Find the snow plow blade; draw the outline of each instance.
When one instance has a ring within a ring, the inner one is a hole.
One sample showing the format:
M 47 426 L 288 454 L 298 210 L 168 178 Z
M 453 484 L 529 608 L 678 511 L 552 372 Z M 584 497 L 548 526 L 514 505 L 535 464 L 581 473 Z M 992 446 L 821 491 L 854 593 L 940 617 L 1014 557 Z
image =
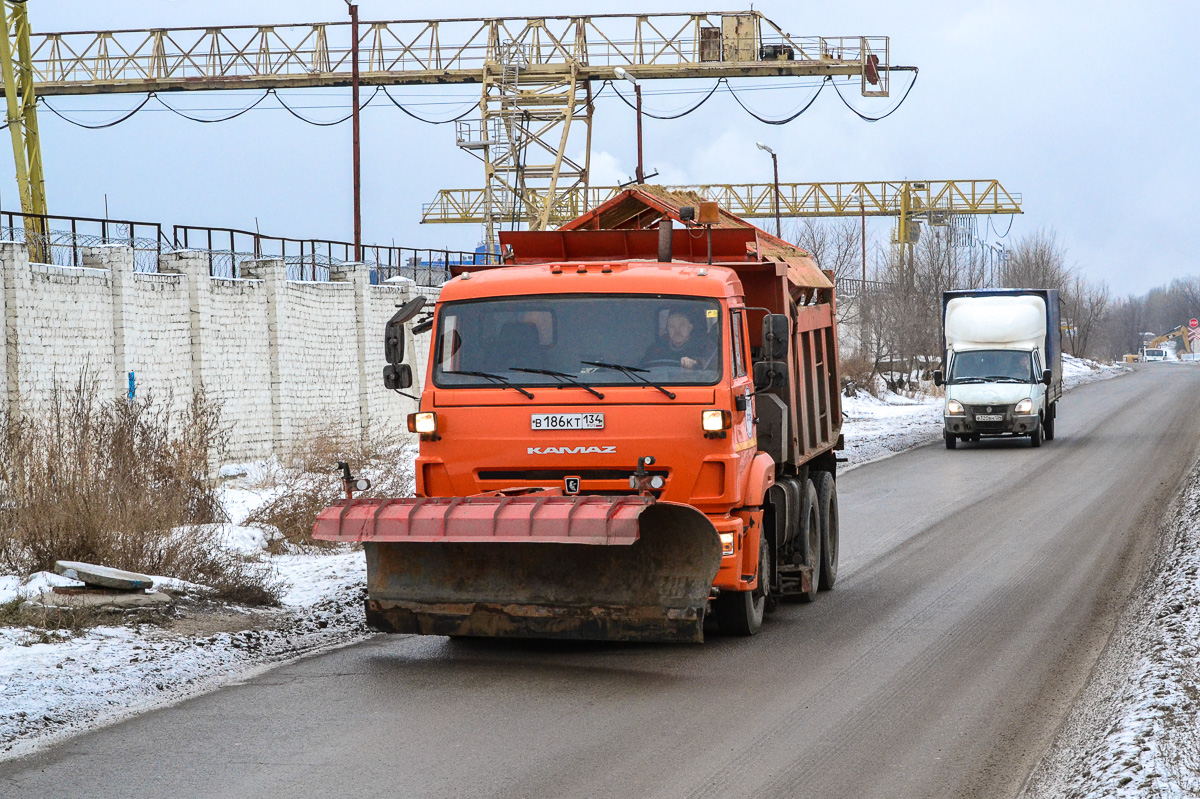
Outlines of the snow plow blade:
M 608 497 L 573 497 L 534 495 L 346 501 L 320 513 L 313 536 L 322 540 L 361 541 L 366 549 L 368 590 L 367 622 L 385 632 L 439 635 L 633 641 L 700 642 L 711 585 L 720 565 L 721 549 L 716 529 L 704 514 L 691 506 L 636 496 Z

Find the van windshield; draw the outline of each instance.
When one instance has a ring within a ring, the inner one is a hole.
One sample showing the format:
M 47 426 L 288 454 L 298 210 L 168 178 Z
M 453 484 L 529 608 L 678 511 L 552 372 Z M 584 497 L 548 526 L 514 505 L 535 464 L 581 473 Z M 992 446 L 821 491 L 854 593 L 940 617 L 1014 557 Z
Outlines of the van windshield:
M 575 295 L 544 295 L 447 303 L 440 308 L 435 353 L 434 384 L 440 387 L 555 386 L 582 383 L 589 386 L 642 385 L 715 385 L 722 370 L 722 331 L 720 305 L 716 300 L 660 295 Z
M 1031 383 L 1036 382 L 1033 372 L 1032 359 L 1030 351 L 1008 350 L 974 350 L 955 354 L 951 362 L 947 383 L 1010 382 Z

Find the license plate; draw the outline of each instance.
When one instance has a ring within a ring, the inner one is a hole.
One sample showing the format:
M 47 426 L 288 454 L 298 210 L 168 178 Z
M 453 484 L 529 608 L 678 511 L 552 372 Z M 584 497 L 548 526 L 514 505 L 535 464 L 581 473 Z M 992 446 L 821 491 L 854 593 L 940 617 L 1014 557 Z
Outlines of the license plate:
M 1000 422 L 1004 420 L 1004 414 L 982 414 L 974 416 L 976 421 L 987 422 Z
M 551 413 L 549 414 L 531 414 L 531 430 L 579 430 L 604 429 L 604 413 Z

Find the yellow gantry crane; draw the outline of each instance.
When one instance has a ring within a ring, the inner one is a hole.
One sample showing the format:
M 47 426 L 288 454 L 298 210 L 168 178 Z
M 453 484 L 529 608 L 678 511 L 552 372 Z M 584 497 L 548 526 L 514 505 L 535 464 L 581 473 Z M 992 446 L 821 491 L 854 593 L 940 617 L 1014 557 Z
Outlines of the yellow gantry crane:
M 953 216 L 989 214 L 1021 214 L 1021 195 L 1010 192 L 995 180 L 952 180 L 944 181 L 810 182 L 779 184 L 779 211 L 781 217 L 896 217 L 897 225 L 893 242 L 906 249 L 911 263 L 911 249 L 917 241 L 921 223 L 937 226 L 948 224 Z M 694 192 L 742 218 L 767 218 L 775 215 L 775 185 L 769 184 L 714 184 L 663 187 L 670 192 Z M 483 223 L 490 205 L 484 189 L 447 189 L 439 191 L 433 202 L 423 206 L 422 223 Z M 586 187 L 565 192 L 557 198 L 552 213 L 545 214 L 548 224 L 559 224 L 576 217 L 616 195 L 621 187 Z M 522 204 L 546 211 L 546 197 L 530 189 L 519 199 Z
M 721 79 L 813 76 L 857 78 L 861 95 L 878 98 L 890 94 L 889 38 L 884 36 L 831 37 L 793 36 L 758 11 L 591 15 L 358 22 L 356 5 L 351 4 L 351 21 L 257 26 L 234 26 L 29 34 L 23 1 L 5 0 L 9 12 L 23 19 L 28 55 L 21 51 L 19 72 L 33 79 L 21 85 L 29 97 L 28 112 L 33 115 L 33 80 L 40 96 L 303 87 L 480 84 L 479 117 L 458 123 L 457 144 L 483 161 L 485 179 L 478 213 L 491 241 L 501 221 L 516 219 L 536 230 L 566 216 L 579 194 L 588 192 L 594 83 L 616 77 L 617 68 L 635 68 L 639 80 L 691 78 Z M 37 151 L 36 125 L 23 124 L 27 152 Z
M 5 36 L 0 39 L 0 69 L 3 73 L 7 122 L 12 142 L 16 175 L 27 240 L 32 260 L 42 260 L 45 242 L 47 205 L 37 120 L 33 70 L 31 66 L 31 40 L 26 0 L 4 0 L 3 7 Z

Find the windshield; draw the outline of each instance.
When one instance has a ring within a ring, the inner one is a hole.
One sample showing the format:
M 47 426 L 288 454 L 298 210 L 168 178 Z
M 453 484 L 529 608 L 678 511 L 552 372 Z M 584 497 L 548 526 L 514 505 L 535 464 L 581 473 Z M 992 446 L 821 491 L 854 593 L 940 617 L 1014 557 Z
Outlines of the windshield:
M 721 312 L 716 300 L 654 295 L 544 295 L 443 304 L 439 312 L 434 383 L 441 387 L 477 387 L 509 384 L 528 387 L 582 384 L 589 386 L 641 385 L 713 385 L 721 378 Z
M 1147 357 L 1164 357 L 1164 350 L 1158 349 L 1147 349 L 1145 353 Z
M 1031 353 L 1027 351 L 1009 350 L 979 350 L 956 353 L 953 358 L 947 382 L 957 383 L 972 382 L 1014 382 L 1031 383 L 1036 382 L 1033 374 Z

